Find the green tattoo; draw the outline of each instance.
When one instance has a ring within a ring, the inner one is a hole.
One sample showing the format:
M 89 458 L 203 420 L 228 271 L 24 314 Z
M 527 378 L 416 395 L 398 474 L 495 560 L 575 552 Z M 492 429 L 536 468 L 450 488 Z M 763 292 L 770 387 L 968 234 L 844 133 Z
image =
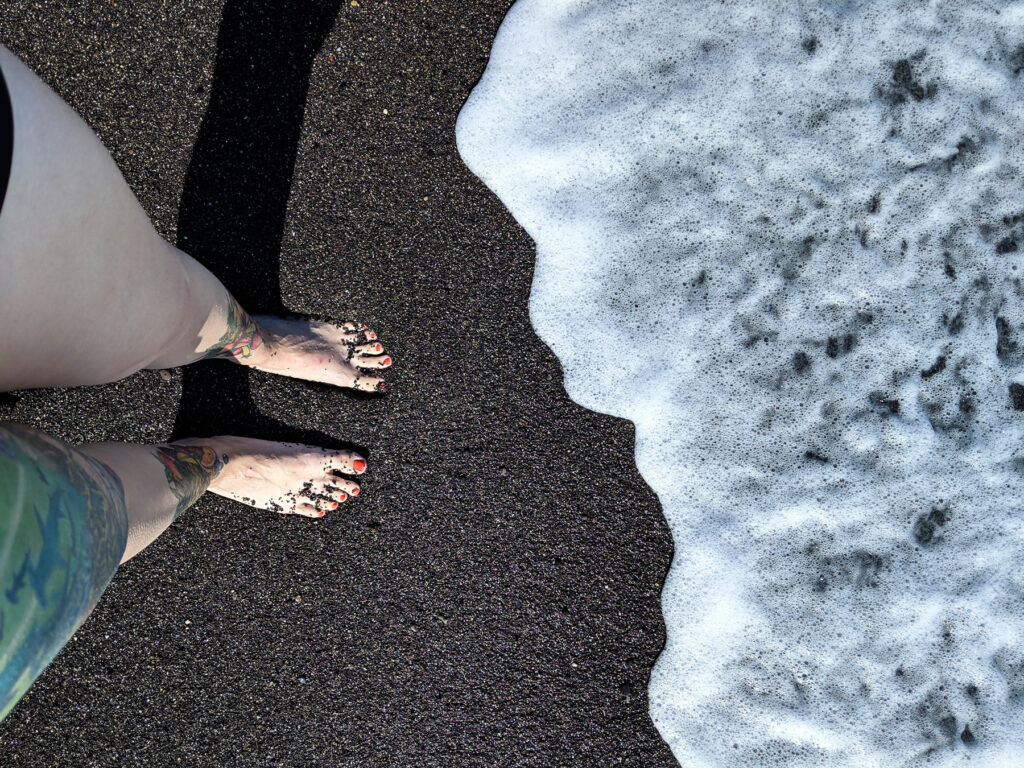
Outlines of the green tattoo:
M 262 339 L 255 322 L 232 296 L 229 304 L 227 316 L 227 330 L 221 338 L 210 351 L 206 353 L 202 359 L 222 358 L 248 358 L 254 350 L 262 344 Z
M 212 448 L 204 446 L 180 445 L 156 446 L 157 459 L 164 465 L 166 477 L 171 490 L 178 499 L 178 503 L 174 518 L 175 520 L 188 508 L 195 503 L 219 474 L 228 460 L 227 454 L 220 458 Z
M 91 612 L 116 571 L 127 542 L 129 524 L 121 479 L 107 466 L 42 433 L 17 424 L 0 424 L 0 721 L 5 717 Z

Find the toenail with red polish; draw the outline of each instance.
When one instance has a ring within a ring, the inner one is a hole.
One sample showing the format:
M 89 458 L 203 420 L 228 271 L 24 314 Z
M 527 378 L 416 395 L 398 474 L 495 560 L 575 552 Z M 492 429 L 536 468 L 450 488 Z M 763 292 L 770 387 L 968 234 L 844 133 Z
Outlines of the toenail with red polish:
M 338 502 L 332 502 L 331 507 L 333 509 L 338 507 Z
M 383 361 L 384 366 L 385 365 L 390 365 L 391 363 L 391 358 L 389 357 L 385 357 Z
M 325 513 L 322 509 L 317 515 L 317 517 L 323 517 Z
M 383 382 L 379 382 L 376 386 L 376 390 L 379 392 L 384 392 L 385 390 L 385 383 Z
M 343 493 L 342 492 L 339 496 L 340 501 L 343 502 L 347 500 L 347 495 Z M 337 506 L 337 504 L 334 505 Z
M 368 337 L 371 340 L 373 340 L 377 338 L 376 334 L 373 332 L 369 332 Z
M 354 469 L 359 472 L 363 472 L 366 467 L 366 461 L 359 459 L 353 461 L 353 465 Z
M 356 496 L 358 495 L 360 491 L 360 487 L 354 487 L 351 491 L 351 495 Z
M 379 352 L 382 351 L 382 345 L 378 343 L 378 344 L 375 345 L 375 351 Z

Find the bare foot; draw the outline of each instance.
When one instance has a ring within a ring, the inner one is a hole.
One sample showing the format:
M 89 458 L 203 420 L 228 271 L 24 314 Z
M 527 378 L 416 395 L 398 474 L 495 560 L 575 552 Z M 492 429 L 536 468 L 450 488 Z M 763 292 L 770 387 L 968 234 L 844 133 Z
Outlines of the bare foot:
M 199 445 L 211 447 L 225 461 L 224 466 L 208 487 L 208 491 L 258 508 L 285 514 L 298 514 L 310 517 L 320 517 L 360 492 L 359 484 L 340 476 L 340 474 L 360 475 L 365 472 L 367 465 L 365 458 L 351 451 L 325 449 L 312 446 L 229 436 L 198 438 L 177 441 L 174 445 Z
M 262 315 L 254 317 L 261 342 L 246 356 L 237 356 L 233 358 L 238 363 L 277 374 L 371 392 L 381 392 L 385 389 L 383 380 L 366 372 L 388 368 L 392 362 L 374 332 L 364 325 L 349 322 L 341 326 L 313 320 L 290 320 L 273 316 Z

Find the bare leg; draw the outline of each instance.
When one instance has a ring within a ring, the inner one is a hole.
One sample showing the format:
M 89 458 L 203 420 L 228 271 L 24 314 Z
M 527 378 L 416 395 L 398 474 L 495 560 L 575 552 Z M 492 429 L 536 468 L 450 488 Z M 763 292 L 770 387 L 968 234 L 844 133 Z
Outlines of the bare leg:
M 151 446 L 108 443 L 75 448 L 38 431 L 16 424 L 0 424 L 0 582 L 5 587 L 0 594 L 0 720 L 6 715 L 92 611 L 119 565 L 142 550 L 207 490 L 273 511 L 318 517 L 360 491 L 358 485 L 340 474 L 361 474 L 366 468 L 366 460 L 354 453 L 239 438 L 214 438 Z
M 268 317 L 250 318 L 209 271 L 159 237 L 105 149 L 85 123 L 9 51 L 0 47 L 0 64 L 10 92 L 15 122 L 14 154 L 6 199 L 0 217 L 0 328 L 0 390 L 102 383 L 117 380 L 140 369 L 182 365 L 206 357 L 228 357 L 239 363 L 285 375 L 371 391 L 381 390 L 381 380 L 366 372 L 387 367 L 392 361 L 366 326 L 294 321 Z
M 212 356 L 282 374 L 371 391 L 380 389 L 381 380 L 364 372 L 391 365 L 374 333 L 364 326 L 250 317 L 206 269 L 159 237 L 105 150 L 83 121 L 7 50 L 0 47 L 0 66 L 10 92 L 15 124 L 13 166 L 0 222 L 0 390 L 93 384 L 117 380 L 142 368 L 176 366 Z M 361 474 L 366 460 L 350 452 L 240 438 L 213 438 L 153 446 L 102 444 L 76 448 L 24 427 L 0 424 L 0 574 L 5 583 L 0 614 L 0 719 L 89 613 L 119 563 L 142 550 L 206 490 L 267 510 L 318 517 L 360 491 L 357 485 L 337 473 Z M 48 578 L 59 572 L 69 592 L 65 601 L 51 604 Z
M 2 719 L 92 611 L 117 568 L 124 546 L 128 526 L 122 489 L 116 477 L 100 463 L 39 432 L 18 425 L 0 424 L 0 584 L 0 715 Z
M 16 127 L 11 177 L 0 219 L 0 370 L 0 390 L 98 383 L 115 380 L 143 368 L 181 365 L 203 358 L 220 357 L 285 375 L 374 390 L 381 381 L 360 370 L 391 365 L 374 333 L 364 326 L 250 317 L 208 270 L 160 239 L 104 148 L 83 121 L 13 55 L 0 46 L 0 64 L 10 93 Z M 229 438 L 218 438 L 175 447 L 105 444 L 81 449 L 111 467 L 125 485 L 130 523 L 129 558 L 151 541 L 213 482 L 212 490 L 264 509 L 311 514 L 318 508 L 294 496 L 298 487 L 320 488 L 325 474 L 314 457 L 349 455 L 317 448 Z M 198 468 L 211 471 L 205 482 L 185 470 Z
M 349 451 L 324 449 L 301 445 L 229 436 L 178 441 L 172 444 L 147 446 L 118 443 L 105 443 L 80 446 L 78 451 L 108 466 L 123 485 L 129 525 L 127 543 L 121 562 L 125 562 L 151 543 L 207 490 L 259 508 L 285 514 L 320 517 L 360 491 L 358 484 L 343 477 L 339 473 L 362 474 L 368 465 L 363 457 Z

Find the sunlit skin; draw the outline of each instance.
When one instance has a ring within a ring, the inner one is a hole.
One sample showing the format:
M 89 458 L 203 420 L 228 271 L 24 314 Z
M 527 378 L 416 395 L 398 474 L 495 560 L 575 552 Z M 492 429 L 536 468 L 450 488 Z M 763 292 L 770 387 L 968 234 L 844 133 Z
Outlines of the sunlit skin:
M 361 322 L 337 323 L 249 314 L 209 270 L 159 236 L 101 142 L 79 116 L 9 51 L 0 46 L 0 68 L 9 93 L 15 131 L 10 173 L 0 221 L 0 391 L 105 384 L 146 369 L 167 369 L 214 358 L 288 377 L 380 394 L 385 391 L 381 373 L 393 363 L 376 332 Z M 0 425 L 0 548 L 8 546 L 10 557 L 0 557 L 0 579 L 14 584 L 0 604 L 0 636 L 8 614 L 14 628 L 0 654 L 0 718 L 5 715 L 83 621 L 120 564 L 140 553 L 207 491 L 262 511 L 319 519 L 360 495 L 359 477 L 369 470 L 366 457 L 350 451 L 229 436 L 190 439 L 150 446 L 112 442 L 75 446 L 19 424 Z M 54 613 L 40 584 L 63 567 L 64 584 L 92 586 L 86 601 L 82 587 Z M 31 658 L 18 652 L 25 637 L 34 637 Z M 115 518 L 119 535 L 105 535 L 102 523 Z M 74 537 L 61 527 L 74 524 Z
M 340 323 L 249 314 L 210 271 L 157 234 L 112 160 L 88 126 L 18 59 L 0 46 L 0 66 L 10 95 L 17 136 L 5 202 L 0 217 L 0 266 L 9 278 L 0 282 L 0 326 L 13 331 L 0 336 L 0 360 L 16 360 L 18 365 L 0 366 L 0 390 L 113 382 L 142 369 L 173 368 L 206 359 L 222 359 L 270 373 L 378 394 L 384 391 L 382 372 L 394 362 L 375 331 L 362 322 Z M 262 510 L 318 517 L 359 495 L 358 485 L 346 476 L 366 472 L 366 460 L 348 452 L 224 436 L 187 441 L 168 447 L 104 443 L 71 448 L 103 461 L 124 484 L 130 526 L 125 560 L 143 549 L 207 490 Z

